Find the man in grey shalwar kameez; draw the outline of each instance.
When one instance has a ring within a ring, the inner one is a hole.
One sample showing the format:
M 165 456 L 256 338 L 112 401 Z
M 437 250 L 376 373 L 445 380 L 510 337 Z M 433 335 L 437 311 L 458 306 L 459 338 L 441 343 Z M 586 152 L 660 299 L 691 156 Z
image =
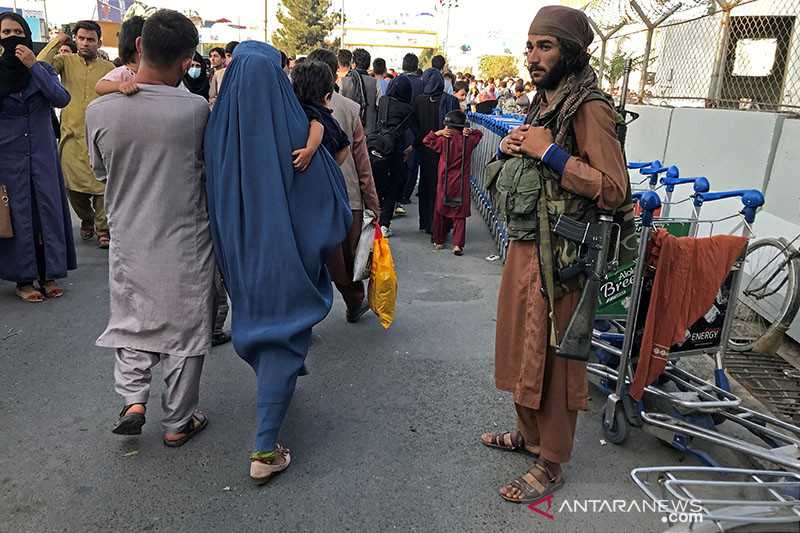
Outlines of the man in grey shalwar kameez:
M 143 57 L 136 79 L 140 91 L 132 96 L 112 94 L 93 101 L 86 113 L 87 136 L 91 162 L 98 179 L 106 181 L 106 207 L 112 236 L 109 257 L 110 283 L 110 319 L 96 345 L 116 349 L 115 388 L 126 403 L 113 432 L 127 435 L 141 433 L 151 380 L 151 367 L 161 363 L 165 385 L 162 396 L 164 444 L 178 447 L 206 426 L 207 417 L 196 409 L 199 397 L 199 382 L 205 353 L 210 349 L 214 266 L 203 179 L 202 141 L 209 110 L 205 99 L 176 86 L 191 63 L 199 35 L 190 20 L 175 11 L 162 10 L 149 17 L 136 44 Z

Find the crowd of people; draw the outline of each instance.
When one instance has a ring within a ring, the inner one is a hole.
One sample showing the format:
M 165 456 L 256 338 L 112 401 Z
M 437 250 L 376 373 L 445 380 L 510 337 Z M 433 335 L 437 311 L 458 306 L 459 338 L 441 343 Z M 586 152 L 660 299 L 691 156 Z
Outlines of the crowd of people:
M 292 58 L 262 41 L 232 42 L 201 57 L 197 29 L 187 17 L 170 9 L 124 21 L 119 36 L 119 57 L 112 63 L 99 56 L 103 31 L 93 20 L 75 23 L 71 36 L 60 33 L 35 58 L 28 23 L 13 12 L 0 15 L 0 180 L 10 202 L 14 236 L 0 239 L 0 278 L 15 282 L 17 297 L 31 303 L 64 295 L 56 281 L 77 267 L 69 204 L 80 221 L 79 237 L 109 251 L 110 316 L 96 344 L 115 350 L 114 383 L 124 405 L 111 431 L 123 435 L 140 435 L 145 420 L 153 366 L 162 366 L 163 444 L 179 448 L 205 428 L 209 417 L 197 409 L 203 361 L 211 346 L 232 339 L 237 354 L 253 368 L 257 379 L 257 431 L 250 462 L 250 478 L 262 484 L 289 466 L 292 454 L 277 439 L 299 376 L 304 375 L 312 328 L 330 312 L 334 285 L 345 301 L 347 322 L 356 322 L 368 311 L 364 282 L 354 279 L 354 261 L 364 219 L 369 216 L 387 239 L 393 237 L 392 219 L 403 215 L 417 190 L 420 232 L 440 251 L 451 237 L 453 254 L 464 254 L 472 155 L 482 133 L 470 127 L 465 111 L 487 105 L 529 112 L 525 125 L 512 131 L 501 143 L 497 161 L 538 160 L 516 174 L 518 190 L 509 191 L 509 203 L 519 205 L 529 180 L 537 180 L 559 214 L 583 219 L 597 208 L 613 208 L 625 201 L 627 179 L 610 102 L 600 90 L 585 51 L 593 35 L 581 11 L 563 7 L 543 8 L 531 24 L 526 49 L 534 91 L 519 79 L 483 80 L 448 70 L 445 57 L 437 54 L 423 71 L 416 54 L 405 54 L 400 73 L 365 50 L 309 50 L 305 57 Z M 540 241 L 529 233 L 512 236 L 500 291 L 497 322 L 496 385 L 513 393 L 519 430 L 480 436 L 486 446 L 529 453 L 538 458 L 533 468 L 501 489 L 501 496 L 514 502 L 535 501 L 563 484 L 560 466 L 570 458 L 577 411 L 585 408 L 585 365 L 555 357 L 551 339 L 562 331 L 577 301 L 576 284 L 546 284 L 540 269 Z M 231 334 L 223 331 L 229 298 L 233 309 Z M 552 245 L 567 257 L 571 249 L 554 235 Z M 62 109 L 55 128 L 53 108 Z

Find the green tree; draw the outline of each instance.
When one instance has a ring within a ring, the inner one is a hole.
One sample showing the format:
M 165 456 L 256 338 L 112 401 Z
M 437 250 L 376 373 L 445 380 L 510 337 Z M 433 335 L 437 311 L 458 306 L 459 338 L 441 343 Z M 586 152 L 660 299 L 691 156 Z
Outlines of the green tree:
M 341 22 L 340 13 L 336 12 L 330 13 L 331 0 L 282 0 L 282 5 L 277 14 L 277 18 L 281 26 L 272 34 L 272 41 L 275 46 L 291 56 L 308 53 L 314 49 L 326 45 L 326 40 L 335 26 Z
M 517 58 L 512 55 L 488 55 L 480 57 L 479 64 L 479 71 L 483 79 L 494 78 L 500 78 L 517 76 L 519 71 Z
M 431 65 L 432 58 L 436 55 L 445 55 L 441 47 L 436 48 L 425 48 L 420 52 L 419 57 L 419 65 L 422 70 L 428 69 Z
M 627 38 L 623 37 L 618 39 L 613 53 L 610 57 L 606 57 L 603 73 L 603 77 L 609 88 L 613 88 L 617 86 L 624 74 L 624 66 L 627 59 L 631 59 L 631 70 L 636 71 L 642 68 L 644 61 L 644 55 L 625 54 L 622 50 L 622 46 Z M 598 57 L 591 56 L 591 66 L 598 72 L 600 64 Z M 648 67 L 657 59 L 655 56 L 651 55 Z

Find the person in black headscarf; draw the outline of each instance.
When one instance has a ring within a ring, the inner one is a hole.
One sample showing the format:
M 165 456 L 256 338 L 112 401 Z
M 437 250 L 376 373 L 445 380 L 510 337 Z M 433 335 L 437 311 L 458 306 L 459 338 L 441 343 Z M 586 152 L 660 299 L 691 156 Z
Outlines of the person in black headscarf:
M 422 141 L 427 134 L 432 131 L 438 131 L 442 128 L 444 116 L 450 111 L 458 108 L 458 102 L 450 95 L 444 95 L 444 79 L 440 71 L 434 68 L 430 68 L 424 72 L 422 79 L 424 86 L 423 94 L 417 96 L 414 102 L 414 113 L 418 129 L 415 143 L 420 159 L 420 176 L 418 189 L 419 195 L 419 230 L 432 235 L 434 208 L 437 185 L 437 170 L 439 155 L 423 145 Z
M 191 65 L 187 72 L 183 78 L 183 83 L 188 90 L 193 93 L 201 96 L 208 100 L 209 98 L 209 89 L 210 85 L 203 57 L 195 51 Z
M 35 61 L 30 27 L 23 18 L 13 13 L 2 13 L 0 17 L 0 45 L 4 49 L 0 61 L 0 178 L 0 186 L 5 187 L 12 215 L 13 237 L 0 240 L 0 279 L 17 282 L 16 294 L 26 302 L 40 302 L 46 297 L 56 298 L 64 293 L 54 280 L 66 276 L 68 271 L 77 267 L 70 219 L 51 118 L 52 107 L 64 107 L 70 102 L 70 95 L 59 82 L 57 74 L 49 64 Z
M 391 219 L 407 178 L 407 169 L 404 162 L 404 152 L 408 143 L 405 142 L 406 134 L 410 129 L 415 130 L 412 102 L 413 88 L 407 77 L 402 76 L 395 79 L 379 102 L 377 132 L 391 132 L 395 139 L 393 151 L 387 156 L 380 158 L 373 158 L 372 167 L 375 183 L 381 205 L 380 223 L 382 232 L 387 237 L 393 235 L 390 229 Z

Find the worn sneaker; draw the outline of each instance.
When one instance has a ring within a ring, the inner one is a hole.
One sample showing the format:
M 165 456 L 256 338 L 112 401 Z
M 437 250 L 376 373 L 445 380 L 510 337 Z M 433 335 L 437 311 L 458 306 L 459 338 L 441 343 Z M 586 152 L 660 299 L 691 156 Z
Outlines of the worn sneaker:
M 381 232 L 384 238 L 385 237 L 392 237 L 394 233 L 393 234 L 393 230 L 389 227 L 385 226 L 381 226 Z
M 395 216 L 400 217 L 405 216 L 407 215 L 407 211 L 403 206 L 399 205 L 395 208 L 394 214 Z

